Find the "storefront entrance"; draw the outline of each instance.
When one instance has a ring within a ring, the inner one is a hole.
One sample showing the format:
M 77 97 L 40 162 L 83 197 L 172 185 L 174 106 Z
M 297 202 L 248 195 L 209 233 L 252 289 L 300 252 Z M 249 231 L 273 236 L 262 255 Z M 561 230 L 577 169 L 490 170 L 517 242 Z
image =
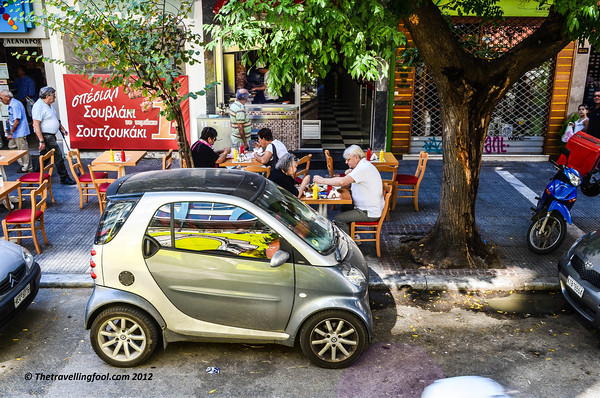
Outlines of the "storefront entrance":
M 373 113 L 374 84 L 370 82 L 360 82 L 353 79 L 341 66 L 333 67 L 324 80 L 319 80 L 316 86 L 316 92 L 312 93 L 309 100 L 304 94 L 300 117 L 302 121 L 320 120 L 320 138 L 302 131 L 300 141 L 300 149 L 320 149 L 341 150 L 353 144 L 366 148 L 370 147 Z

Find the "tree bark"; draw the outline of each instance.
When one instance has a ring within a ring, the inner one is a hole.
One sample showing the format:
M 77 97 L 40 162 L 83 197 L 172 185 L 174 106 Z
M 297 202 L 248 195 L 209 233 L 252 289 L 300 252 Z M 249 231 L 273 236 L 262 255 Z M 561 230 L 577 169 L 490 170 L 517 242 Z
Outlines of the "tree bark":
M 191 151 L 189 143 L 187 139 L 184 116 L 180 106 L 176 105 L 174 114 L 175 112 L 176 120 L 175 118 L 177 135 L 178 151 L 180 156 L 181 168 L 194 168 L 193 160 L 191 156 Z
M 439 214 L 436 223 L 424 239 L 411 246 L 411 252 L 415 260 L 420 263 L 442 268 L 486 268 L 493 257 L 491 250 L 484 244 L 477 230 L 475 211 L 484 142 L 492 113 L 495 107 L 510 88 L 524 73 L 540 65 L 553 56 L 569 42 L 563 17 L 552 12 L 540 28 L 521 43 L 495 59 L 476 58 L 463 50 L 459 41 L 438 8 L 433 2 L 427 0 L 413 3 L 414 14 L 405 20 L 405 25 L 409 31 L 421 56 L 431 73 L 439 94 L 441 109 L 443 146 L 443 166 Z

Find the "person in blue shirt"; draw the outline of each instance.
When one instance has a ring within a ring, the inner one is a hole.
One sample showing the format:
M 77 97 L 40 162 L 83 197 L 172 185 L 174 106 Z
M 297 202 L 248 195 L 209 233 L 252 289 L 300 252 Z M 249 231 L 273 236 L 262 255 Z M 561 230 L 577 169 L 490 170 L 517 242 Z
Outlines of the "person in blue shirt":
M 23 103 L 24 103 L 27 97 L 31 97 L 32 101 L 36 99 L 36 87 L 34 79 L 26 74 L 26 69 L 22 66 L 17 67 L 17 76 L 18 76 L 15 80 L 13 85 L 16 91 L 15 98 Z
M 8 105 L 9 114 L 8 125 L 8 130 L 5 131 L 9 149 L 16 149 L 28 151 L 28 145 L 27 138 L 30 132 L 25 109 L 22 103 L 14 98 L 12 93 L 8 90 L 2 90 L 0 93 L 0 100 L 4 105 Z M 18 171 L 20 173 L 32 172 L 29 153 L 17 160 L 21 167 Z

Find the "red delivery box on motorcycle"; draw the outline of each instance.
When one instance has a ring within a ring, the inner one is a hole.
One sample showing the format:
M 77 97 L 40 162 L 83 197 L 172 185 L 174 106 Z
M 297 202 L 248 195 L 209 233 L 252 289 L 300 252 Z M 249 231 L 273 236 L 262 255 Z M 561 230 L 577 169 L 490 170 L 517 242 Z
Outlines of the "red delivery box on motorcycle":
M 600 159 L 600 139 L 594 137 L 581 131 L 571 137 L 565 146 L 570 152 L 567 165 L 565 156 L 561 154 L 558 160 L 558 164 L 565 165 L 578 171 L 582 177 L 583 177 L 596 167 L 599 159 Z

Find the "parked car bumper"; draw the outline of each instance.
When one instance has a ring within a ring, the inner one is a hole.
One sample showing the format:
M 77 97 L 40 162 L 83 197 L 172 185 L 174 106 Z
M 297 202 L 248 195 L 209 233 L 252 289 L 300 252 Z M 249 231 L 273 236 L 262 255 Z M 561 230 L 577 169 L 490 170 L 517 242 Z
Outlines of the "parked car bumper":
M 31 270 L 27 277 L 20 281 L 17 286 L 13 289 L 0 300 L 0 325 L 7 325 L 8 321 L 27 308 L 35 298 L 39 290 L 41 274 L 41 269 L 38 263 L 34 262 Z M 16 308 L 15 305 L 15 298 L 29 286 L 30 292 L 20 303 Z
M 600 330 L 600 289 L 593 284 L 581 278 L 579 274 L 573 267 L 571 263 L 571 259 L 564 255 L 559 261 L 559 281 L 562 294 L 572 307 L 596 328 Z M 576 290 L 568 285 L 568 281 L 569 277 L 583 288 L 583 293 L 580 297 Z

